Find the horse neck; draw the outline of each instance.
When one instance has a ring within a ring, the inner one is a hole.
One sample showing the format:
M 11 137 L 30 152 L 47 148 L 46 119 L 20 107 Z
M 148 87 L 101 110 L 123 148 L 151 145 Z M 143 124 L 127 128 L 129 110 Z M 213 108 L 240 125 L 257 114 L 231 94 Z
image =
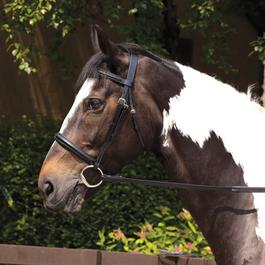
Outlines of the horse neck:
M 185 78 L 185 68 L 180 67 L 185 81 L 185 86 L 176 97 L 172 97 L 169 101 L 173 101 L 175 105 L 169 104 L 170 108 L 164 115 L 164 129 L 161 137 L 160 154 L 167 170 L 172 179 L 183 182 L 214 185 L 245 185 L 244 176 L 251 173 L 252 166 L 244 164 L 249 158 L 244 150 L 239 149 L 244 145 L 244 139 L 239 140 L 240 136 L 240 130 L 246 130 L 242 132 L 245 137 L 247 128 L 243 126 L 242 121 L 234 126 L 236 116 L 246 107 L 251 112 L 260 111 L 259 107 L 255 105 L 244 96 L 235 91 L 230 87 L 221 83 L 210 77 L 197 73 L 192 77 L 198 89 L 189 89 L 190 81 Z M 211 192 L 196 192 L 187 190 L 179 192 L 186 206 L 191 212 L 207 239 L 214 252 L 217 264 L 228 265 L 238 265 L 248 261 L 250 265 L 264 264 L 264 242 L 257 234 L 257 216 L 252 194 L 239 194 Z M 240 168 L 238 161 L 243 163 L 245 172 Z M 200 94 L 199 84 L 204 93 Z M 232 126 L 229 133 L 228 126 Z M 239 111 L 234 114 L 237 107 Z M 227 101 L 220 102 L 223 98 Z M 247 122 L 251 120 L 251 114 Z M 245 154 L 236 153 L 241 151 Z M 209 119 L 206 123 L 204 119 Z M 229 125 L 225 124 L 225 119 Z M 173 107 L 173 114 L 171 113 Z
M 257 248 L 263 249 L 262 242 L 258 240 L 256 234 L 257 218 L 253 203 L 253 198 L 252 194 L 239 194 L 211 192 L 204 191 L 196 192 L 188 190 L 179 190 L 179 194 L 186 208 L 190 211 L 209 243 L 214 252 L 217 264 L 230 265 L 237 265 L 242 264 L 242 257 L 249 261 L 249 256 L 244 255 L 251 255 L 254 260 L 253 264 L 259 264 L 255 255 Z M 168 173 L 172 179 L 179 182 L 215 185 L 244 185 L 242 174 L 242 169 L 236 165 L 230 154 L 225 151 L 222 142 L 213 134 L 210 140 L 203 150 L 182 136 L 176 131 L 171 131 L 167 146 L 162 146 L 160 152 L 163 162 Z M 253 247 L 253 252 L 249 251 Z

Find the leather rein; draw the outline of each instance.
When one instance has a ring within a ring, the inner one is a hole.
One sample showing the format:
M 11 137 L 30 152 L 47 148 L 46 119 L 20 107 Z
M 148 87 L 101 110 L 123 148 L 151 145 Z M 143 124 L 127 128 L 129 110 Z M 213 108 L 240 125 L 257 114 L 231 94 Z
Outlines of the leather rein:
M 141 145 L 144 147 L 143 139 L 136 121 L 136 112 L 133 103 L 132 94 L 132 90 L 138 63 L 138 58 L 135 52 L 131 51 L 127 78 L 125 79 L 115 74 L 99 70 L 99 74 L 122 86 L 122 94 L 118 101 L 118 105 L 112 122 L 107 133 L 106 138 L 100 149 L 99 155 L 95 158 L 90 156 L 85 152 L 60 133 L 55 134 L 55 141 L 65 149 L 73 154 L 83 161 L 88 165 L 82 171 L 80 175 L 80 184 L 83 184 L 89 188 L 95 188 L 101 185 L 103 181 L 114 183 L 126 183 L 146 185 L 151 186 L 193 190 L 200 191 L 232 192 L 239 193 L 265 193 L 265 187 L 232 186 L 227 186 L 205 185 L 176 182 L 167 181 L 149 180 L 138 178 L 132 178 L 120 176 L 116 176 L 104 174 L 100 167 L 102 159 L 107 149 L 112 143 L 118 128 L 126 114 L 130 111 L 134 130 Z M 99 176 L 99 181 L 95 184 L 90 184 L 84 174 L 89 170 L 96 170 Z

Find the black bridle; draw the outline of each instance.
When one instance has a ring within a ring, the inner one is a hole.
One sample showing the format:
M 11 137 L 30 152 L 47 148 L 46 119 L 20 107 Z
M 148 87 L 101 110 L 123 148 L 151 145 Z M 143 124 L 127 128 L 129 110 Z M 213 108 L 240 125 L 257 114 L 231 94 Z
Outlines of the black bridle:
M 125 79 L 115 74 L 99 70 L 100 75 L 104 76 L 112 81 L 121 85 L 123 89 L 122 94 L 118 101 L 118 105 L 113 119 L 106 136 L 105 140 L 100 149 L 100 151 L 96 159 L 88 155 L 81 149 L 73 143 L 60 133 L 55 134 L 55 140 L 64 148 L 74 154 L 89 165 L 82 170 L 81 175 L 81 179 L 87 187 L 97 187 L 102 183 L 102 179 L 96 184 L 89 184 L 83 173 L 86 169 L 91 168 L 95 168 L 100 174 L 103 178 L 104 175 L 100 167 L 103 157 L 107 149 L 112 143 L 117 132 L 117 129 L 121 123 L 126 114 L 130 111 L 131 116 L 134 130 L 141 145 L 144 147 L 144 143 L 139 129 L 136 120 L 136 112 L 133 103 L 132 94 L 132 90 L 138 63 L 138 58 L 136 54 L 132 50 L 130 57 L 130 61 L 127 76 L 127 78 Z
M 115 183 L 127 183 L 149 185 L 149 186 L 166 187 L 181 189 L 186 189 L 202 191 L 213 191 L 246 193 L 250 193 L 254 192 L 258 193 L 265 192 L 265 187 L 232 186 L 224 186 L 206 185 L 183 183 L 164 181 L 148 180 L 137 178 L 130 178 L 119 176 L 106 175 L 100 168 L 103 157 L 107 149 L 112 143 L 118 128 L 126 114 L 130 111 L 134 130 L 141 145 L 144 147 L 143 139 L 136 121 L 136 112 L 133 103 L 132 92 L 138 61 L 137 55 L 131 50 L 130 60 L 127 78 L 125 79 L 115 74 L 99 70 L 100 75 L 104 76 L 114 82 L 122 85 L 122 94 L 118 101 L 118 106 L 112 122 L 108 131 L 104 142 L 96 159 L 90 156 L 60 133 L 55 134 L 55 141 L 65 149 L 72 153 L 84 162 L 88 164 L 81 172 L 81 183 L 90 188 L 98 187 L 103 181 Z M 83 172 L 90 168 L 92 168 L 97 170 L 100 176 L 98 183 L 94 184 L 89 184 Z

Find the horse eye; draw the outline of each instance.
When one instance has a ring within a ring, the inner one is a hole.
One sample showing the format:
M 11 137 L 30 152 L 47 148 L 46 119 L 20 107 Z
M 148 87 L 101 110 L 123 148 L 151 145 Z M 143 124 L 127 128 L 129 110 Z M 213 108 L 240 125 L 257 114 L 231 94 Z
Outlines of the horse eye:
M 100 109 L 103 104 L 103 101 L 99 99 L 93 98 L 89 98 L 91 99 L 86 100 L 85 105 L 85 110 L 88 111 L 94 111 Z

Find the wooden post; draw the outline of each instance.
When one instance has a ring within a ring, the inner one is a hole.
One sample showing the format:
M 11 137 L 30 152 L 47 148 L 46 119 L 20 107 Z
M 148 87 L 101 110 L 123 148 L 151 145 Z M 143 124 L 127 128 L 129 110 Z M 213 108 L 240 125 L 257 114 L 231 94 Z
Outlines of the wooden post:
M 0 264 L 6 264 L 46 265 L 75 265 L 73 264 L 83 265 L 148 265 L 216 265 L 215 261 L 202 258 L 193 258 L 185 256 L 151 255 L 118 252 L 102 251 L 98 250 L 84 249 L 78 249 L 56 248 L 44 247 L 30 246 L 14 245 L 0 244 Z

